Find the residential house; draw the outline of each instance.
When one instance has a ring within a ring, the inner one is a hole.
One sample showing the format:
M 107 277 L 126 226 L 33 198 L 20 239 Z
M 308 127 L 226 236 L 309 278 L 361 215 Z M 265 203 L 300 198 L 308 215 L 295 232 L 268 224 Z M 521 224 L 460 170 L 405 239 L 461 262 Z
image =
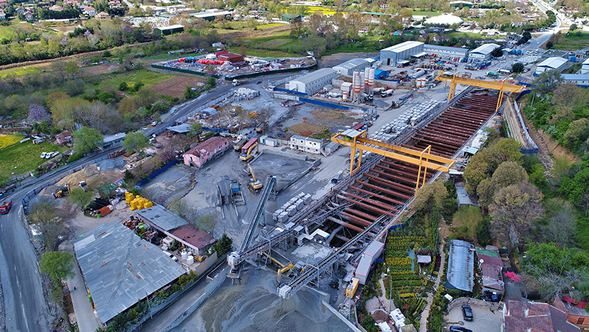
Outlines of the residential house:
M 228 138 L 217 136 L 210 138 L 187 151 L 183 156 L 184 164 L 188 166 L 194 166 L 200 168 L 209 161 L 219 156 L 225 152 L 231 146 L 231 142 Z
M 483 293 L 488 292 L 497 294 L 500 298 L 504 291 L 504 284 L 502 275 L 503 267 L 503 263 L 497 248 L 488 245 L 485 249 L 481 248 L 476 248 L 477 262 L 482 275 L 482 287 Z
M 580 301 L 575 299 L 568 295 L 562 296 L 557 296 L 553 302 L 553 305 L 566 313 L 568 321 L 573 324 L 579 327 L 582 331 L 586 332 L 589 331 L 589 313 L 587 304 L 587 301 Z
M 64 131 L 60 133 L 55 136 L 56 142 L 59 145 L 63 145 L 68 144 L 72 142 L 72 135 L 70 131 L 64 130 L 66 131 Z
M 529 301 L 525 299 L 519 300 L 507 300 L 504 305 L 503 311 L 504 321 L 501 332 L 576 332 L 580 331 L 579 327 L 567 321 L 567 314 L 562 310 L 554 306 L 544 303 Z

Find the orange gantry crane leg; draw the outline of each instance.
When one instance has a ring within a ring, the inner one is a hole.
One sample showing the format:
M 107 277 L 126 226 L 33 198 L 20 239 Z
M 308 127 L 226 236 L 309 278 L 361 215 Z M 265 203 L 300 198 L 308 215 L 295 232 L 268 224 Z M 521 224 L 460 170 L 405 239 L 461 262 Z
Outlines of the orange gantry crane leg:
M 448 172 L 455 161 L 451 159 L 439 156 L 431 153 L 431 145 L 421 151 L 394 145 L 368 138 L 367 131 L 358 131 L 351 129 L 335 135 L 331 138 L 333 142 L 350 147 L 350 175 L 354 175 L 360 170 L 362 161 L 362 156 L 364 152 L 371 152 L 396 160 L 419 166 L 415 188 L 416 190 L 425 184 L 427 177 L 427 170 Z M 358 153 L 357 162 L 356 155 Z

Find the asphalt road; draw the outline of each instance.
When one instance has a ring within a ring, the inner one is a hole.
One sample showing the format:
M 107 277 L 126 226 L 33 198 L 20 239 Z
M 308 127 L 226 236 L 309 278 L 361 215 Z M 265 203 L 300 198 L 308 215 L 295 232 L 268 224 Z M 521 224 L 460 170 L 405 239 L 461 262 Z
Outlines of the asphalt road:
M 52 171 L 37 178 L 28 178 L 22 181 L 16 190 L 0 200 L 12 200 L 14 204 L 11 212 L 7 215 L 0 215 L 0 281 L 3 291 L 6 326 L 8 331 L 38 332 L 49 331 L 52 318 L 44 294 L 35 250 L 30 240 L 29 233 L 25 226 L 22 200 L 32 191 L 41 189 L 58 181 L 65 176 L 88 165 L 107 157 L 109 153 L 121 147 L 119 144 Z M 180 105 L 173 107 L 163 121 L 155 127 L 145 129 L 144 134 L 150 135 L 159 133 L 197 109 L 210 106 L 210 104 L 228 92 L 231 88 L 230 84 L 224 82 L 217 87 L 195 99 Z M 262 88 L 260 81 L 274 80 L 294 75 L 290 73 L 273 75 L 269 77 L 254 79 L 248 82 L 244 82 L 241 86 Z

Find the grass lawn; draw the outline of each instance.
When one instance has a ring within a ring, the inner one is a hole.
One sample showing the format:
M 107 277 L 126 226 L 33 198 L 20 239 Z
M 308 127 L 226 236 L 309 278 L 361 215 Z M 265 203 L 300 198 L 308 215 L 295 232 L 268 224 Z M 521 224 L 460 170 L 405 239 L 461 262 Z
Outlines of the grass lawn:
M 243 52 L 248 55 L 265 58 L 271 58 L 294 57 L 298 57 L 302 56 L 301 54 L 285 52 L 286 51 L 277 51 L 262 49 L 260 49 L 245 47 L 244 48 L 238 47 L 228 49 L 230 52 L 239 53 Z
M 0 80 L 1 78 L 12 77 L 20 77 L 38 73 L 41 71 L 39 67 L 40 66 L 22 66 L 24 67 L 19 67 L 1 70 L 0 71 Z
M 22 135 L 8 135 L 0 134 L 0 149 L 2 149 L 11 145 L 14 144 L 18 143 L 23 137 Z
M 419 16 L 437 16 L 442 14 L 441 12 L 437 11 L 419 10 L 415 10 L 411 13 L 414 15 Z
M 67 148 L 48 143 L 34 144 L 30 141 L 23 143 L 17 143 L 6 147 L 0 148 L 0 185 L 9 180 L 12 176 L 24 174 L 28 172 L 33 171 L 40 165 L 47 161 L 46 159 L 41 159 L 39 155 L 43 152 L 58 151 L 62 152 Z
M 0 26 L 0 42 L 11 41 L 16 37 L 16 34 L 14 30 L 11 26 Z
M 589 33 L 585 32 L 576 31 L 574 32 L 565 34 L 559 37 L 558 41 L 555 43 L 553 48 L 557 49 L 566 50 L 576 50 L 584 48 L 589 47 Z
M 126 82 L 129 87 L 133 87 L 136 83 L 140 82 L 144 84 L 144 88 L 149 88 L 165 80 L 173 77 L 173 75 L 163 74 L 147 70 L 148 69 L 139 69 L 141 70 L 136 70 L 125 73 L 120 73 L 111 75 L 107 75 L 97 86 L 102 90 L 109 87 L 114 87 L 116 90 L 122 82 Z
M 480 39 L 493 38 L 497 38 L 499 37 L 491 36 L 483 36 L 482 34 L 470 32 L 465 32 L 454 31 L 447 33 L 448 38 L 464 39 Z

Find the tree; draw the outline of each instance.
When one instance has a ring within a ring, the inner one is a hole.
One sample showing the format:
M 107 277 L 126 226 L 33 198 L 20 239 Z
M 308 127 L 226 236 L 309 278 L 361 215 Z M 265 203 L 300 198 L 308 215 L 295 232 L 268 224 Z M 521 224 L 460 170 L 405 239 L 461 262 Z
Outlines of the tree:
M 469 241 L 477 242 L 477 231 L 483 221 L 483 217 L 481 213 L 479 208 L 474 206 L 464 206 L 459 208 L 452 218 L 452 235 L 457 238 Z
M 546 216 L 541 221 L 538 231 L 539 237 L 542 241 L 555 243 L 562 247 L 570 247 L 575 245 L 575 235 L 577 234 L 576 227 L 575 213 L 573 208 L 570 203 L 560 198 L 553 198 L 545 201 Z
M 512 64 L 512 69 L 510 70 L 514 73 L 520 73 L 524 72 L 525 68 L 524 64 L 519 62 L 517 62 Z
M 189 135 L 190 136 L 194 137 L 198 135 L 202 132 L 202 125 L 199 123 L 193 123 L 191 126 L 190 130 Z
M 554 43 L 553 42 L 549 40 L 545 45 L 546 49 L 552 49 L 554 47 Z
M 51 280 L 56 283 L 69 277 L 73 275 L 72 269 L 73 269 L 73 255 L 67 252 L 57 251 L 50 251 L 44 253 L 41 257 L 39 264 L 39 267 L 41 271 L 49 276 Z
M 206 90 L 209 90 L 215 88 L 216 84 L 216 79 L 213 77 L 209 77 L 207 80 L 205 87 Z
M 441 211 L 444 205 L 444 201 L 448 196 L 448 191 L 443 182 L 441 181 L 435 181 L 420 188 L 417 192 L 413 205 L 415 210 L 419 213 L 425 214 L 430 212 L 434 210 Z
M 490 214 L 492 218 L 492 228 L 497 238 L 508 245 L 511 249 L 521 244 L 521 239 L 523 235 L 528 233 L 532 222 L 542 216 L 543 210 L 541 203 L 542 199 L 542 195 L 536 187 L 526 182 L 511 185 L 499 190 L 494 197 L 493 203 L 489 206 Z
M 69 198 L 73 203 L 77 205 L 81 208 L 84 209 L 92 200 L 94 196 L 92 192 L 90 191 L 86 191 L 81 188 L 77 187 L 72 189 L 70 193 Z
M 503 54 L 503 50 L 499 47 L 498 47 L 494 49 L 491 53 L 492 56 L 498 58 L 496 57 L 501 57 Z
M 232 239 L 230 238 L 225 234 L 223 234 L 221 238 L 214 244 L 214 248 L 217 253 L 218 257 L 228 252 L 232 249 Z
M 565 146 L 569 148 L 574 151 L 578 150 L 583 142 L 584 143 L 589 137 L 589 119 L 585 118 L 581 118 L 572 122 L 564 134 L 562 140 Z
M 127 134 L 123 142 L 123 146 L 128 153 L 132 153 L 137 152 L 147 147 L 149 142 L 146 136 L 142 132 L 138 131 Z
M 50 120 L 51 119 L 51 115 L 49 113 L 46 108 L 41 105 L 37 104 L 29 104 L 29 110 L 27 120 L 30 123 L 46 122 Z
M 103 142 L 103 137 L 98 130 L 91 128 L 86 127 L 82 127 L 74 132 L 73 136 L 74 142 L 74 151 L 78 156 L 82 156 L 93 151 L 102 146 Z
M 532 83 L 535 87 L 535 93 L 542 95 L 547 94 L 551 92 L 556 89 L 559 84 L 563 81 L 559 72 L 555 70 L 549 70 L 551 71 L 546 71 L 540 74 Z
M 120 91 L 124 91 L 128 90 L 128 86 L 127 82 L 124 81 L 119 84 L 119 89 Z

